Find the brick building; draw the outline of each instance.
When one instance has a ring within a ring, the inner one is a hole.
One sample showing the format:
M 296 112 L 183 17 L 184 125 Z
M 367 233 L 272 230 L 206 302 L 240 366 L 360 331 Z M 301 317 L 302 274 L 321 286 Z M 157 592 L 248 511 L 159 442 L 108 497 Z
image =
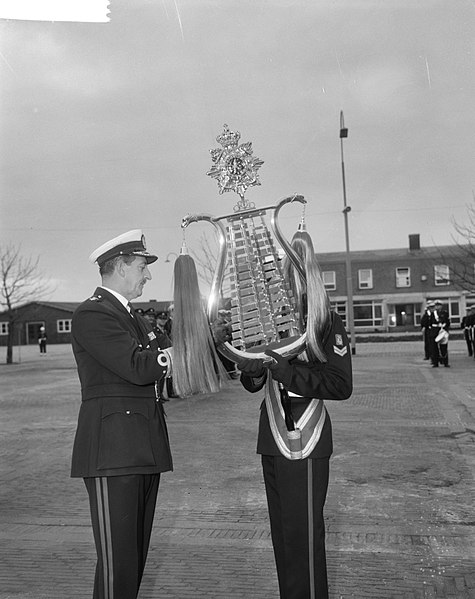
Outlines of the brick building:
M 352 278 L 355 332 L 363 332 L 414 331 L 419 330 L 421 314 L 428 300 L 437 299 L 441 300 L 445 309 L 449 312 L 453 326 L 457 328 L 468 307 L 475 304 L 475 285 L 471 292 L 464 291 L 457 283 L 454 273 L 460 272 L 462 260 L 466 260 L 467 253 L 457 246 L 429 247 L 421 248 L 419 235 L 410 235 L 407 249 L 391 249 L 368 251 L 355 251 L 350 253 Z M 345 252 L 323 253 L 318 256 L 324 279 L 333 306 L 345 320 L 347 307 L 347 292 Z M 465 264 L 466 271 L 471 273 L 472 282 L 475 271 L 475 264 Z

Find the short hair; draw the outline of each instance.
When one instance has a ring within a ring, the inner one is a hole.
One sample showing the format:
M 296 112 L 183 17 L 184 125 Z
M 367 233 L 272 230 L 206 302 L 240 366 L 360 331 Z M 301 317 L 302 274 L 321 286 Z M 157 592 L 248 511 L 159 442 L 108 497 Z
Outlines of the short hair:
M 121 256 L 116 256 L 107 260 L 99 266 L 99 272 L 101 276 L 106 276 L 111 275 L 114 271 L 118 263 L 122 262 L 129 265 L 136 259 L 136 255 L 119 255 Z

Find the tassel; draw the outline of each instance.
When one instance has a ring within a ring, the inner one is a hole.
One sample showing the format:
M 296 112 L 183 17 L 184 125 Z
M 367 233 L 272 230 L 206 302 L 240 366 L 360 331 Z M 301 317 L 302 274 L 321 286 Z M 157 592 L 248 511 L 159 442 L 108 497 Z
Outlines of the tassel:
M 176 260 L 174 268 L 174 309 L 173 332 L 173 384 L 177 395 L 184 397 L 196 394 L 214 393 L 220 390 L 223 382 L 229 378 L 217 353 L 208 322 L 203 301 L 200 293 L 195 263 L 189 254 L 182 252 Z

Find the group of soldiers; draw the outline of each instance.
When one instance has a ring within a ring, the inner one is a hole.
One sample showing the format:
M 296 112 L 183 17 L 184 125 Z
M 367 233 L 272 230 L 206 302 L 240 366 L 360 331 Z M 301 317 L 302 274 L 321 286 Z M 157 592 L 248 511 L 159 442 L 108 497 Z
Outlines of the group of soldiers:
M 425 311 L 421 318 L 421 327 L 423 334 L 424 344 L 425 360 L 430 360 L 432 367 L 438 367 L 440 363 L 445 367 L 450 367 L 449 362 L 448 347 L 450 323 L 449 313 L 443 307 L 443 303 L 439 300 L 427 302 Z M 467 309 L 467 314 L 461 319 L 461 327 L 463 330 L 469 357 L 475 357 L 475 306 L 472 306 Z
M 158 346 L 162 349 L 166 349 L 172 347 L 172 333 L 173 311 L 174 307 L 171 303 L 167 311 L 157 311 L 152 307 L 145 310 L 138 308 L 135 311 L 143 316 L 150 324 L 157 340 Z M 171 376 L 160 380 L 159 385 L 162 400 L 167 401 L 176 396 L 173 386 L 173 381 Z

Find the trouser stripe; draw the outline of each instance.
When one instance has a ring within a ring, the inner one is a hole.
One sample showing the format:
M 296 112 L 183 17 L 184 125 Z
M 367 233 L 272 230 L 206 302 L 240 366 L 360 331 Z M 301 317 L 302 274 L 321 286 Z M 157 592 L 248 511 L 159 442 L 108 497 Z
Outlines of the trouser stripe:
M 104 599 L 113 599 L 113 574 L 111 530 L 107 481 L 107 477 L 95 477 L 96 486 L 97 508 L 97 512 L 100 536 L 101 556 L 103 571 Z
M 308 537 L 309 575 L 310 599 L 315 599 L 315 583 L 314 560 L 314 533 L 313 510 L 313 482 L 312 459 L 307 459 L 307 499 L 308 521 Z

